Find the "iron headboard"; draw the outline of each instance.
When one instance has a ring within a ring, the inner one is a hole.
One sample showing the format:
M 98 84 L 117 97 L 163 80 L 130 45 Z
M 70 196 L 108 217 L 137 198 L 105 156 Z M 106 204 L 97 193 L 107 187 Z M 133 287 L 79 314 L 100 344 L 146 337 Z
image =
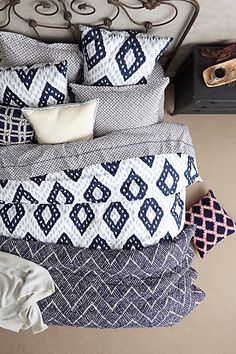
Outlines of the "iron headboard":
M 130 4 L 128 0 L 100 0 L 100 5 L 102 1 L 111 7 L 113 13 L 111 16 L 102 18 L 101 20 L 95 23 L 88 24 L 105 27 L 111 29 L 121 15 L 125 15 L 132 25 L 136 25 L 138 29 L 146 32 L 169 24 L 181 16 L 181 12 L 179 8 L 180 3 L 188 3 L 191 7 L 191 14 L 184 25 L 175 42 L 175 46 L 167 55 L 167 60 L 165 64 L 166 69 L 169 67 L 178 50 L 182 44 L 193 25 L 199 13 L 200 7 L 197 0 L 134 0 L 134 4 Z M 26 24 L 29 28 L 33 29 L 37 37 L 41 38 L 40 29 L 59 30 L 66 30 L 70 32 L 76 42 L 77 23 L 83 23 L 83 19 L 90 19 L 97 11 L 99 5 L 97 0 L 88 0 L 88 3 L 83 0 L 36 0 L 32 1 L 33 5 L 29 8 L 34 11 L 36 16 L 40 15 L 41 21 L 32 18 L 28 18 L 22 15 L 22 10 L 26 4 L 25 0 L 2 0 L 3 5 L 0 9 L 0 15 L 3 14 L 3 20 L 0 19 L 0 30 L 7 30 L 15 18 Z M 131 11 L 145 11 L 145 13 L 157 11 L 164 6 L 169 6 L 173 12 L 170 18 L 164 20 L 159 22 L 147 21 L 136 21 Z M 52 24 L 56 15 L 58 20 L 61 20 L 59 25 Z M 52 19 L 52 23 L 44 22 L 42 18 Z

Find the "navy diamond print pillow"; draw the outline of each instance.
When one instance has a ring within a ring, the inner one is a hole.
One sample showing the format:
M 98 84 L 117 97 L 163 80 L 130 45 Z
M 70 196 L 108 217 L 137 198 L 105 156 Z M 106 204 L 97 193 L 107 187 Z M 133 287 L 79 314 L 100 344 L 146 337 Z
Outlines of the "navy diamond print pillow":
M 138 84 L 143 84 L 147 83 L 147 79 L 151 74 L 154 68 L 156 62 L 164 52 L 172 40 L 170 37 L 160 37 L 156 35 L 152 35 L 130 31 L 110 31 L 96 27 L 92 27 L 81 25 L 79 27 L 82 32 L 82 49 L 84 57 L 84 83 L 89 85 L 104 86 L 120 86 Z
M 67 61 L 54 64 L 39 64 L 15 68 L 2 68 L 0 71 L 0 103 L 6 105 L 17 107 L 41 107 L 49 105 L 61 104 L 67 102 Z
M 23 144 L 32 142 L 34 136 L 34 132 L 32 127 L 29 123 L 25 118 L 20 108 L 10 107 L 0 105 L 0 145 L 4 145 Z
M 207 253 L 219 242 L 228 236 L 236 232 L 236 226 L 233 220 L 226 212 L 217 200 L 210 189 L 206 196 L 201 199 L 198 203 L 192 206 L 186 214 L 186 224 L 189 225 L 194 224 L 197 226 L 195 235 L 193 241 L 201 257 L 204 258 Z

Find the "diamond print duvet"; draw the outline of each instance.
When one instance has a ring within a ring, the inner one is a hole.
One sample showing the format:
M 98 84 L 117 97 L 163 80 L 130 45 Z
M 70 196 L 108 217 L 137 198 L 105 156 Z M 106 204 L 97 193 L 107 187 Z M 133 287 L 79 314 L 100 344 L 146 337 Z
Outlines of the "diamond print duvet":
M 97 139 L 92 142 L 83 142 L 57 146 L 57 150 L 46 146 L 32 146 L 27 149 L 23 147 L 21 156 L 19 150 L 9 147 L 3 150 L 0 174 L 12 177 L 0 180 L 0 234 L 10 237 L 71 245 L 90 248 L 113 249 L 138 249 L 155 244 L 164 239 L 172 240 L 183 228 L 185 216 L 185 192 L 188 185 L 200 180 L 197 170 L 194 154 L 187 128 L 183 126 L 167 124 L 157 124 L 162 127 L 161 136 L 153 135 L 160 127 L 155 126 L 135 129 L 135 132 L 113 133 L 104 138 Z M 7 153 L 14 154 L 19 156 L 14 168 L 4 157 Z M 39 174 L 43 162 L 46 174 Z M 24 177 L 24 166 L 28 173 L 28 178 Z M 114 157 L 108 156 L 112 148 Z M 112 147 L 115 141 L 117 147 Z

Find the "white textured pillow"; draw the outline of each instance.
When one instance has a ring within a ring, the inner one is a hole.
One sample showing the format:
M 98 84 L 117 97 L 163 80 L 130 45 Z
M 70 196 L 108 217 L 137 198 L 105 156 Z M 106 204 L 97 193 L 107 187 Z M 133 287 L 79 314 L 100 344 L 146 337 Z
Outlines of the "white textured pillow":
M 154 68 L 156 62 L 166 49 L 172 40 L 172 37 L 163 37 L 130 31 L 110 31 L 96 27 L 92 27 L 81 25 L 79 27 L 82 32 L 82 48 L 84 56 L 84 82 L 86 85 L 105 86 L 118 86 L 142 84 L 147 83 L 147 79 L 151 74 Z
M 93 100 L 91 101 L 79 104 L 74 104 L 60 105 L 41 108 L 24 108 L 23 113 L 28 121 L 31 123 L 35 131 L 36 139 L 39 144 L 56 144 L 74 142 L 81 140 L 89 140 L 93 138 L 93 130 L 98 100 Z

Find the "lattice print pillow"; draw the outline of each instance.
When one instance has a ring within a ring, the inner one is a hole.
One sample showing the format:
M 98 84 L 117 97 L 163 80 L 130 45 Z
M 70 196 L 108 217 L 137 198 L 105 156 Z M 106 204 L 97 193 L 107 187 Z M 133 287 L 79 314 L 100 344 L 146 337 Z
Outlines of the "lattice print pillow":
M 194 224 L 197 226 L 195 235 L 193 241 L 201 257 L 204 258 L 207 253 L 219 242 L 228 236 L 236 232 L 236 225 L 232 218 L 229 216 L 217 200 L 211 190 L 196 204 L 192 206 L 186 214 L 186 224 L 189 225 Z
M 7 107 L 0 104 L 0 145 L 4 145 L 23 144 L 32 142 L 34 136 L 34 132 L 32 127 L 29 123 L 25 118 L 20 108 L 11 107 Z
M 172 37 L 160 37 L 156 35 L 152 35 L 130 31 L 110 31 L 96 27 L 82 26 L 78 26 L 82 32 L 82 48 L 84 56 L 84 83 L 89 85 L 104 86 L 119 86 L 139 84 L 143 84 L 147 83 L 147 79 L 151 74 L 154 68 L 156 62 L 164 52 L 172 40 Z
M 13 68 L 1 68 L 0 73 L 0 103 L 16 107 L 41 107 L 54 104 L 61 104 L 67 101 L 67 61 L 53 64 L 39 64 L 28 66 Z

